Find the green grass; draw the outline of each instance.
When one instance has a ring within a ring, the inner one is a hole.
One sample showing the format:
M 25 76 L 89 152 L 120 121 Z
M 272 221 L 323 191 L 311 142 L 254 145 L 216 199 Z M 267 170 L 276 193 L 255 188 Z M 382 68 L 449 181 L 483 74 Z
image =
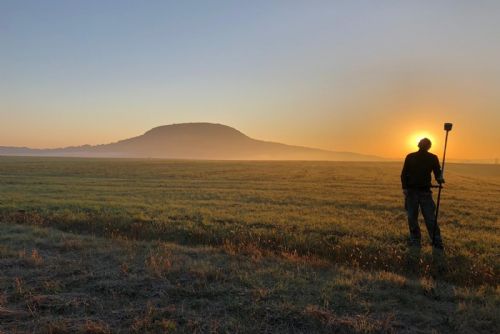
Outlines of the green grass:
M 372 331 L 397 330 L 431 328 L 430 324 L 438 324 L 442 330 L 451 332 L 465 328 L 488 332 L 493 326 L 490 315 L 498 313 L 498 298 L 500 239 L 500 166 L 448 164 L 440 222 L 446 249 L 445 253 L 434 253 L 427 243 L 419 252 L 406 246 L 407 226 L 399 180 L 401 163 L 266 162 L 213 162 L 134 160 L 17 158 L 1 157 L 0 162 L 0 221 L 8 228 L 22 224 L 34 225 L 62 231 L 106 238 L 119 250 L 118 239 L 147 248 L 158 242 L 176 243 L 173 249 L 180 252 L 201 249 L 210 272 L 215 250 L 220 250 L 225 254 L 219 265 L 224 271 L 235 256 L 249 265 L 246 273 L 229 273 L 227 280 L 251 274 L 254 258 L 265 258 L 258 263 L 270 261 L 270 274 L 253 278 L 248 288 L 257 288 L 262 280 L 268 279 L 279 285 L 284 278 L 277 273 L 289 264 L 289 258 L 306 259 L 302 265 L 317 276 L 316 280 L 285 284 L 276 296 L 282 295 L 293 305 L 295 284 L 313 295 L 302 300 L 299 308 L 290 309 L 291 319 L 281 318 L 268 331 L 294 331 L 285 325 L 300 316 L 308 326 L 296 328 L 296 332 L 327 330 L 329 323 L 354 332 L 353 321 L 377 324 Z M 402 306 L 420 315 L 422 299 L 410 289 L 402 299 L 392 300 L 393 286 L 384 292 L 384 284 L 374 283 L 380 275 L 418 287 L 428 284 L 448 287 L 447 298 L 453 300 L 445 312 L 438 301 L 427 301 L 437 313 L 428 312 L 421 322 L 398 311 Z M 371 303 L 377 304 L 374 319 L 363 318 L 367 313 L 357 305 L 365 303 L 359 296 L 326 306 L 314 291 L 329 281 L 322 271 L 346 281 L 346 290 L 358 291 L 357 285 L 367 284 L 374 290 Z M 242 312 L 228 300 L 219 305 L 233 320 L 222 318 L 219 328 L 243 332 L 248 331 L 253 321 L 245 322 L 246 311 Z M 474 320 L 473 309 L 467 309 L 468 296 L 487 308 L 484 322 Z M 387 296 L 391 301 L 381 309 L 376 301 Z M 189 332 L 187 325 L 180 323 L 176 315 L 173 320 L 177 327 Z M 456 313 L 462 309 L 467 320 L 458 320 Z M 322 263 L 322 270 L 310 265 L 307 261 Z M 141 266 L 153 268 L 158 264 L 153 260 Z M 161 280 L 161 274 L 152 269 L 149 274 Z M 352 310 L 342 318 L 342 307 Z M 26 261 L 34 254 L 27 252 L 22 258 Z M 278 311 L 269 305 L 273 313 Z

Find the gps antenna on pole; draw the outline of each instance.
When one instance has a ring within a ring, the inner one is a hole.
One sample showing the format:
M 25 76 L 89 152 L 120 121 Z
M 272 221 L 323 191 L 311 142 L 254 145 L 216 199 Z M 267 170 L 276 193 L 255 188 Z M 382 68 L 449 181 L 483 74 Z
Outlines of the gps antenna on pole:
M 444 123 L 444 129 L 446 132 L 445 143 L 444 147 L 442 163 L 441 172 L 441 179 L 444 179 L 444 173 L 445 163 L 447 144 L 449 131 L 453 130 L 452 129 L 453 124 L 451 123 Z M 440 205 L 441 193 L 443 187 L 441 183 L 440 182 L 439 187 L 435 215 L 435 219 L 432 236 L 432 240 L 433 246 L 435 243 L 435 235 L 436 229 L 438 222 L 438 217 Z

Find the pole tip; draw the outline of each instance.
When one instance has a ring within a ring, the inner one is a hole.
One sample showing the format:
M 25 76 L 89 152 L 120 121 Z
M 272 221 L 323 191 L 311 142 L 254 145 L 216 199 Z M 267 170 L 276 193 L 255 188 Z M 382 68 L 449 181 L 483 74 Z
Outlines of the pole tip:
M 452 129 L 453 124 L 451 123 L 444 123 L 444 130 L 447 131 L 451 131 Z

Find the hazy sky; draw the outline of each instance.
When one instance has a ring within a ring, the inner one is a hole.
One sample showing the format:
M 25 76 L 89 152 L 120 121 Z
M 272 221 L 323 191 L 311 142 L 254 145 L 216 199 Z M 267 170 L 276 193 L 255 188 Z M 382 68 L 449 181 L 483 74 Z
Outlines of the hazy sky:
M 110 142 L 140 134 L 153 127 L 173 123 L 205 121 L 230 125 L 255 138 L 336 150 L 345 150 L 399 158 L 410 150 L 409 139 L 426 132 L 436 139 L 435 152 L 441 153 L 443 121 L 456 124 L 449 141 L 450 158 L 500 158 L 500 1 L 332 1 L 254 1 L 102 1 L 38 1 L 0 0 L 0 146 L 52 147 Z

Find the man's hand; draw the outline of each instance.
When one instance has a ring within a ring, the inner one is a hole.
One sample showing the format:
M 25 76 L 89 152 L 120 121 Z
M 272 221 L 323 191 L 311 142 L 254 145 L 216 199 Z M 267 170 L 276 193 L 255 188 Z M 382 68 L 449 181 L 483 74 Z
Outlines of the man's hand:
M 437 178 L 436 180 L 440 185 L 445 183 L 445 182 L 444 178 L 440 177 L 441 178 Z
M 407 189 L 403 189 L 403 193 L 405 197 L 408 195 L 408 190 Z

